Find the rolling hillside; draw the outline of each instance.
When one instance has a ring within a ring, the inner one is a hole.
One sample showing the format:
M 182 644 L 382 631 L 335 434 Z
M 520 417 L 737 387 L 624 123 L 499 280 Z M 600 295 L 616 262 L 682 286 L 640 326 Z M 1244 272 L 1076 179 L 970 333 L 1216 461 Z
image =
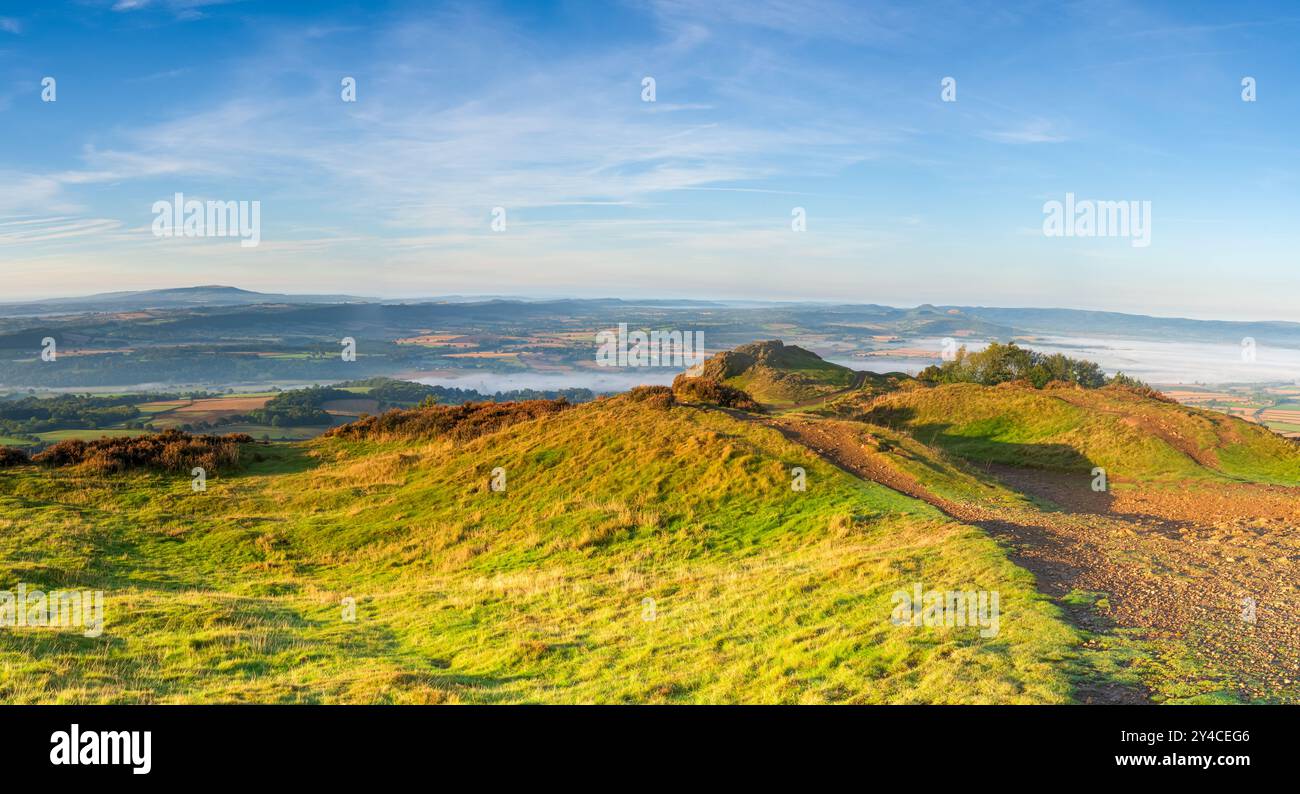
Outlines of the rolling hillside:
M 689 373 L 693 376 L 718 381 L 727 386 L 744 391 L 760 403 L 778 407 L 793 405 L 819 399 L 855 386 L 860 380 L 860 374 L 848 368 L 824 360 L 810 351 L 774 340 L 748 344 L 715 354 Z
M 896 391 L 866 404 L 858 416 L 865 421 L 905 429 L 918 438 L 972 460 L 1069 471 L 1089 471 L 1095 466 L 1104 467 L 1114 480 L 1232 479 L 1300 485 L 1300 447 L 1263 427 L 1222 414 L 1147 398 L 1124 389 L 1034 388 L 1010 383 L 991 388 L 970 383 Z
M 845 370 L 795 347 L 763 342 L 708 360 L 703 379 L 753 388 L 769 408 L 709 405 L 700 395 L 740 393 L 694 388 L 689 406 L 661 386 L 574 406 L 561 401 L 435 406 L 371 416 L 307 443 L 242 446 L 239 466 L 209 473 L 206 492 L 193 491 L 187 465 L 105 474 L 74 464 L 51 469 L 18 463 L 0 471 L 0 579 L 10 587 L 103 590 L 107 603 L 104 633 L 91 638 L 71 629 L 9 627 L 0 634 L 0 699 L 6 702 L 791 703 L 1287 702 L 1300 701 L 1300 634 L 1286 617 L 1300 610 L 1296 590 L 1297 449 L 1257 426 L 1113 387 L 1090 389 L 921 383 Z M 977 626 L 895 625 L 895 595 L 913 588 L 1000 594 L 998 630 L 986 637 Z M 1106 467 L 1118 488 L 1089 488 L 1094 464 Z M 1250 593 L 1252 622 L 1243 629 L 1240 601 Z
M 192 493 L 189 477 L 144 473 L 98 477 L 73 469 L 0 471 L 0 577 L 32 587 L 105 590 L 107 623 L 101 638 L 41 627 L 0 631 L 0 700 L 15 702 L 1062 702 L 1100 668 L 1074 631 L 987 534 L 903 494 L 842 472 L 773 430 L 710 410 L 668 405 L 661 390 L 579 406 L 515 424 L 494 424 L 477 437 L 324 438 L 309 444 L 251 448 L 244 470 L 211 476 L 206 493 Z M 984 639 L 975 628 L 928 628 L 891 625 L 891 594 L 923 581 L 926 588 L 998 591 L 1001 595 L 1001 633 Z M 791 489 L 793 466 L 806 469 L 807 490 Z M 506 472 L 505 492 L 488 487 L 498 466 Z M 356 621 L 343 620 L 343 599 L 355 599 Z
M 1139 676 L 1147 700 L 1158 702 L 1295 702 L 1300 699 L 1300 629 L 1290 617 L 1300 610 L 1300 594 L 1292 586 L 1300 559 L 1300 537 L 1293 531 L 1300 513 L 1300 448 L 1259 425 L 1166 401 L 1138 384 L 1089 388 L 1053 382 L 1039 390 L 1017 380 L 989 386 L 964 383 L 930 386 L 916 380 L 865 374 L 861 386 L 792 408 L 732 414 L 774 429 L 847 472 L 928 503 L 953 520 L 982 528 L 1007 547 L 1014 561 L 1034 574 L 1038 588 L 1111 653 L 1132 654 L 1122 668 Z M 1078 695 L 1085 700 L 1126 701 L 1128 695 L 1103 685 Z

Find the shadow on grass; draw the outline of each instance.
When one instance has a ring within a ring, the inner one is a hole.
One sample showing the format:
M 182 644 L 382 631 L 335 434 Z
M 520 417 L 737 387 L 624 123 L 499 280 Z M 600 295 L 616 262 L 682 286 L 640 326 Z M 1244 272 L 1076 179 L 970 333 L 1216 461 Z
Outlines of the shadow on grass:
M 298 474 L 318 467 L 322 461 L 310 456 L 307 444 L 300 442 L 274 443 L 267 444 L 259 442 L 241 446 L 240 465 L 235 469 L 221 474 L 226 478 L 233 479 L 271 475 Z

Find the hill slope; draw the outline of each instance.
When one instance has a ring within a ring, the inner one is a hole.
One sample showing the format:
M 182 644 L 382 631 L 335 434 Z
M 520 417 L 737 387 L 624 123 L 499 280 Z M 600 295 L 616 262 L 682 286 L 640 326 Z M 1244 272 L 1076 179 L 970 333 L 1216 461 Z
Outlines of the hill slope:
M 1227 478 L 1300 485 L 1300 447 L 1263 427 L 1226 415 L 1144 397 L 1124 389 L 1033 388 L 1009 383 L 992 388 L 969 384 L 953 384 L 893 392 L 870 402 L 859 416 L 869 422 L 907 429 L 923 442 L 935 444 L 972 460 L 1051 469 L 1088 472 L 1095 466 L 1104 467 L 1112 479 L 1150 481 L 1181 479 Z
M 815 354 L 798 346 L 786 345 L 777 339 L 743 345 L 714 355 L 692 371 L 691 375 L 719 381 L 725 385 L 744 391 L 760 403 L 778 407 L 801 403 L 851 388 L 860 381 L 860 374 L 848 368 L 824 360 Z
M 34 587 L 104 589 L 108 625 L 98 639 L 67 629 L 8 629 L 0 634 L 0 701 L 21 702 L 1064 702 L 1090 664 L 1077 634 L 985 533 L 890 489 L 849 476 L 768 428 L 716 412 L 624 397 L 580 406 L 468 439 L 319 440 L 308 445 L 263 448 L 262 459 L 240 474 L 210 477 L 206 493 L 192 493 L 189 477 L 141 474 L 94 477 L 73 470 L 0 472 L 0 577 Z M 981 590 L 1001 593 L 1001 633 L 984 639 L 976 629 L 892 626 L 893 593 L 916 585 L 938 590 Z M 806 469 L 807 490 L 791 489 L 793 466 Z M 504 492 L 488 487 L 498 466 L 506 475 Z M 355 599 L 356 621 L 343 620 L 343 599 Z

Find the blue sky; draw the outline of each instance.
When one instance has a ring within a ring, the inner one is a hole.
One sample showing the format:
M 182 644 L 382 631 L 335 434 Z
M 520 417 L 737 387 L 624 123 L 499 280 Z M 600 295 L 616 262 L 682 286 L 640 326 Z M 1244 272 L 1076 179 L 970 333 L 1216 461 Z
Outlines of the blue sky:
M 1233 319 L 1300 319 L 1300 8 L 1293 3 L 902 3 L 649 0 L 622 3 L 214 2 L 196 0 L 0 3 L 0 299 L 214 283 L 264 290 L 416 297 L 450 293 L 768 299 L 1075 307 Z M 178 191 L 190 198 L 262 202 L 261 245 L 242 249 L 234 239 L 155 238 L 151 206 Z M 1044 237 L 1043 204 L 1069 192 L 1082 199 L 1151 201 L 1151 246 L 1137 249 L 1126 239 Z M 957 101 L 941 102 L 940 80 L 956 78 Z M 357 80 L 357 102 L 342 102 L 340 80 Z M 41 102 L 41 80 L 56 78 L 57 101 Z M 1257 102 L 1241 101 L 1244 76 L 1256 78 Z M 493 207 L 506 208 L 507 230 L 491 230 Z M 793 208 L 805 208 L 807 231 L 791 231 Z M 642 102 L 642 79 L 656 80 L 656 102 Z

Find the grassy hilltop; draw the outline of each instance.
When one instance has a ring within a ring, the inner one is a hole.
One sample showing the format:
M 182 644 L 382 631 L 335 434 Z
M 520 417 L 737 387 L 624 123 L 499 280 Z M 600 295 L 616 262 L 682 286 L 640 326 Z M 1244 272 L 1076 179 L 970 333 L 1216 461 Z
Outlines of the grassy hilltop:
M 709 380 L 716 380 L 729 387 L 743 391 L 760 403 L 781 407 L 811 401 L 852 387 L 859 379 L 859 374 L 850 369 L 824 360 L 815 354 L 797 346 L 787 346 L 777 339 L 743 345 L 731 351 L 724 351 L 709 358 L 691 374 Z
M 240 445 L 238 464 L 210 472 L 206 492 L 194 492 L 185 465 L 107 473 L 86 463 L 0 467 L 0 587 L 104 590 L 107 601 L 104 634 L 87 638 L 73 629 L 0 628 L 0 702 L 546 702 L 1009 703 L 1300 699 L 1300 641 L 1285 618 L 1296 610 L 1294 521 L 1300 456 L 1294 445 L 1240 420 L 1174 405 L 1130 386 L 940 384 L 851 372 L 796 348 L 763 342 L 708 360 L 679 397 L 662 386 L 575 406 L 558 401 L 423 407 L 364 419 L 308 443 Z M 895 626 L 892 594 L 918 584 L 929 590 L 997 591 L 1001 630 L 984 638 L 977 627 Z M 1099 494 L 1089 487 L 1093 465 L 1108 467 L 1119 487 Z M 1245 626 L 1238 615 L 1243 592 L 1258 600 L 1259 619 Z M 796 466 L 806 473 L 806 490 L 792 488 Z
M 864 421 L 905 429 L 918 438 L 972 460 L 1070 471 L 1103 467 L 1117 480 L 1139 481 L 1208 480 L 1236 480 L 1291 484 L 1300 483 L 1300 447 L 1262 426 L 1214 412 L 1151 399 L 1122 388 L 1087 389 L 1065 386 L 1041 389 L 1009 382 L 993 388 L 964 383 L 895 392 L 873 401 L 857 414 Z
M 1055 702 L 1069 699 L 1080 639 L 988 536 L 898 492 L 849 476 L 766 428 L 711 411 L 622 397 L 515 424 L 463 443 L 437 439 L 321 440 L 305 445 L 265 448 L 239 473 L 211 477 L 207 493 L 192 493 L 189 477 L 138 473 L 104 478 L 71 471 L 12 470 L 0 475 L 0 577 L 48 588 L 106 590 L 106 632 L 93 640 L 67 630 L 28 629 L 0 631 L 0 699 L 9 702 L 646 702 Z M 923 577 L 927 587 L 1000 590 L 1004 625 L 998 638 L 980 639 L 975 628 L 897 628 L 890 624 L 891 593 Z M 791 490 L 792 466 L 807 469 L 807 491 Z M 495 467 L 506 470 L 506 492 L 488 488 Z M 343 598 L 356 598 L 356 622 L 341 620 Z

